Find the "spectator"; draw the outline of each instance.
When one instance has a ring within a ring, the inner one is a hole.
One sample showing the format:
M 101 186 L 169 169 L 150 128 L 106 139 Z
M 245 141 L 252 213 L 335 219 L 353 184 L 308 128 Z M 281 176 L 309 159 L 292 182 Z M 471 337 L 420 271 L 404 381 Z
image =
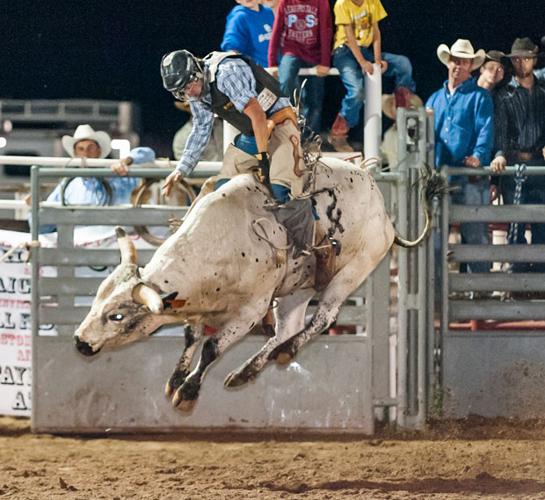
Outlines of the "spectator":
M 120 176 L 110 179 L 107 184 L 102 178 L 76 177 L 69 180 L 65 179 L 59 183 L 47 198 L 47 202 L 61 202 L 71 205 L 102 205 L 109 204 L 113 205 L 129 203 L 131 193 L 140 180 L 134 177 L 126 177 L 129 165 L 155 161 L 155 153 L 149 148 L 141 148 L 132 149 L 129 157 L 123 159 L 118 163 L 113 165 L 112 170 Z M 62 144 L 65 150 L 71 157 L 95 159 L 107 157 L 111 150 L 111 140 L 109 135 L 102 131 L 95 131 L 90 125 L 86 124 L 77 127 L 73 136 L 66 135 L 62 137 Z M 40 226 L 40 233 L 52 232 L 56 230 L 55 226 Z
M 415 91 L 416 86 L 412 76 L 412 65 L 407 57 L 383 52 L 379 22 L 388 15 L 379 0 L 337 0 L 334 7 L 336 31 L 333 54 L 333 64 L 338 69 L 347 93 L 342 101 L 341 108 L 333 124 L 329 140 L 332 146 L 338 151 L 354 151 L 347 141 L 349 129 L 359 124 L 364 98 L 364 72 L 373 73 L 373 63 L 377 63 L 386 77 L 394 77 L 397 106 L 406 106 L 411 93 Z
M 396 122 L 397 116 L 397 107 L 395 101 L 395 95 L 391 94 L 382 95 L 382 110 L 385 116 L 394 121 L 384 134 L 381 146 L 381 154 L 383 162 L 383 166 L 387 165 L 389 170 L 397 169 L 398 159 L 398 131 Z M 407 107 L 410 108 L 417 109 L 423 106 L 422 100 L 417 95 L 412 94 Z
M 434 111 L 435 149 L 435 161 L 436 169 L 444 166 L 477 168 L 489 164 L 493 142 L 493 103 L 489 92 L 478 86 L 476 80 L 471 77 L 471 72 L 479 68 L 486 56 L 482 49 L 475 53 L 472 45 L 468 40 L 458 39 L 449 50 L 448 45 L 442 44 L 437 49 L 438 58 L 448 69 L 448 79 L 440 90 L 436 91 L 427 101 L 426 106 Z M 488 178 L 482 177 L 452 176 L 451 185 L 459 188 L 452 195 L 452 201 L 457 204 L 478 205 L 489 205 Z M 462 223 L 460 229 L 462 242 L 470 244 L 488 244 L 487 223 Z M 486 272 L 490 269 L 487 262 L 468 263 L 467 268 L 468 272 Z
M 528 38 L 517 38 L 514 42 L 509 56 L 514 70 L 514 78 L 497 93 L 495 104 L 496 155 L 492 163 L 493 171 L 504 171 L 507 164 L 543 165 L 545 141 L 545 83 L 537 79 L 534 74 L 539 48 Z M 545 176 L 534 176 L 522 186 L 521 204 L 545 204 Z M 505 204 L 514 204 L 515 180 L 509 175 L 501 178 L 501 190 Z M 532 244 L 545 244 L 545 224 L 541 223 L 531 224 Z M 513 272 L 537 271 L 541 272 L 545 271 L 545 266 L 520 263 L 513 265 Z M 520 223 L 516 241 L 511 243 L 525 244 L 524 224 Z
M 270 8 L 260 4 L 259 0 L 236 0 L 239 5 L 235 6 L 228 15 L 225 30 L 221 47 L 222 51 L 228 51 L 233 50 L 253 59 L 256 63 L 263 67 L 267 67 L 269 41 L 270 41 L 274 19 L 274 13 Z
M 281 0 L 278 7 L 269 48 L 269 67 L 279 66 L 278 75 L 283 94 L 293 99 L 294 92 L 298 86 L 299 79 L 298 74 L 300 68 L 316 67 L 317 77 L 308 77 L 303 96 L 303 114 L 306 119 L 306 124 L 316 132 L 321 132 L 321 120 L 324 89 L 324 82 L 323 77 L 327 76 L 330 67 L 332 32 L 332 24 L 328 0 Z
M 505 75 L 505 67 L 503 63 L 503 59 L 505 55 L 502 51 L 492 50 L 486 53 L 486 57 L 484 62 L 480 68 L 477 83 L 481 87 L 491 92 L 495 91 L 504 79 Z

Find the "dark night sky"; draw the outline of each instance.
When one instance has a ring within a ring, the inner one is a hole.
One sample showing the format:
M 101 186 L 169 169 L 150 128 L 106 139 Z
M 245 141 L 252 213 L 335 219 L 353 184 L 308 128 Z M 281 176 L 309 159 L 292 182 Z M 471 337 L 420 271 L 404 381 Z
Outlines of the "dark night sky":
M 126 1 L 51 1 L 0 0 L 0 30 L 2 34 L 0 92 L 0 98 L 92 98 L 132 100 L 141 104 L 144 127 L 144 142 L 155 144 L 162 141 L 165 145 L 160 154 L 169 155 L 168 146 L 172 136 L 183 120 L 182 114 L 174 109 L 170 95 L 162 89 L 159 68 L 161 56 L 172 49 L 186 48 L 201 56 L 217 48 L 222 38 L 226 15 L 236 2 L 232 0 Z M 382 0 L 389 15 L 381 24 L 384 50 L 407 55 L 413 63 L 419 93 L 424 99 L 445 80 L 446 72 L 434 54 L 438 43 L 452 44 L 456 38 L 469 38 L 476 48 L 508 50 L 515 36 L 530 36 L 537 42 L 545 32 L 543 0 L 496 1 L 490 0 L 402 0 Z M 341 84 L 329 78 L 325 122 L 329 124 L 342 96 Z

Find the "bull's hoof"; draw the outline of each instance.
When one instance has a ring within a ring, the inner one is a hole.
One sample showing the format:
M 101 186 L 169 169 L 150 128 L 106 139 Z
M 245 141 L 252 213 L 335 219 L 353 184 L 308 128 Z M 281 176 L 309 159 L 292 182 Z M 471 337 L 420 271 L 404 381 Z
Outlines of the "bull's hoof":
M 174 394 L 171 401 L 172 406 L 184 412 L 190 412 L 196 404 L 197 399 L 184 399 L 183 393 L 179 388 Z
M 173 406 L 177 407 L 184 411 L 190 411 L 193 407 L 198 398 L 199 393 L 200 389 L 200 384 L 197 380 L 190 377 L 177 389 L 173 396 L 172 401 Z
M 250 380 L 246 377 L 245 377 L 243 373 L 233 372 L 231 372 L 226 378 L 224 381 L 224 386 L 230 388 L 238 387 L 244 385 Z
M 171 398 L 174 393 L 185 381 L 188 375 L 188 371 L 182 370 L 184 371 L 175 371 L 167 382 L 165 386 L 165 394 L 167 398 Z
M 183 412 L 188 412 L 192 411 L 196 403 L 196 400 L 183 400 L 178 406 L 177 404 L 177 408 Z
M 285 352 L 280 352 L 276 357 L 276 363 L 280 365 L 286 365 L 288 364 L 292 361 L 293 357 L 291 353 Z

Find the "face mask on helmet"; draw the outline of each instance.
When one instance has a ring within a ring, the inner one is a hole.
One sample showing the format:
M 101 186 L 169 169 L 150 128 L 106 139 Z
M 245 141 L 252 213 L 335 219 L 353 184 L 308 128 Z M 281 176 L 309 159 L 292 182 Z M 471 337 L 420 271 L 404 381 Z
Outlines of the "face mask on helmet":
M 187 102 L 189 99 L 189 97 L 186 92 L 189 86 L 194 82 L 198 81 L 201 78 L 197 75 L 192 75 L 186 85 L 170 92 L 177 99 L 183 102 Z

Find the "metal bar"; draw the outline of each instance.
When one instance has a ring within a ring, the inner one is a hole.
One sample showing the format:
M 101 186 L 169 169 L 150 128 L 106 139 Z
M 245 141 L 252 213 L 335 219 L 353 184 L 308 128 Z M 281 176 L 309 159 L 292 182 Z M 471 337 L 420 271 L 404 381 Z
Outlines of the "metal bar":
M 168 226 L 170 218 L 174 217 L 182 219 L 187 211 L 187 207 L 179 207 L 159 206 L 153 209 L 136 207 L 100 207 L 78 206 L 71 206 L 69 207 L 50 207 L 40 209 L 40 218 L 41 224 L 66 224 L 92 226 L 93 225 L 129 225 Z M 159 219 L 159 215 L 164 218 L 161 222 Z
M 450 216 L 450 222 L 484 222 L 503 223 L 517 221 L 529 223 L 536 222 L 545 222 L 545 212 L 542 205 L 535 205 L 528 204 L 524 205 L 489 205 L 485 206 L 455 205 L 451 205 Z
M 32 368 L 38 367 L 37 360 L 38 343 L 40 319 L 39 309 L 40 291 L 39 287 L 40 275 L 40 247 L 33 245 L 30 250 L 31 262 L 31 276 L 32 280 L 31 289 L 31 334 Z M 31 233 L 32 242 L 38 242 L 39 214 L 38 216 L 39 198 L 38 194 L 40 185 L 39 172 L 39 167 L 33 166 L 31 169 L 31 192 L 33 193 L 31 207 L 32 216 Z M 31 420 L 35 421 L 37 411 L 36 396 L 32 397 Z M 38 369 L 32 369 L 32 386 L 37 388 L 38 374 Z
M 449 323 L 449 302 L 448 291 L 449 283 L 448 260 L 449 213 L 450 196 L 446 195 L 442 197 L 441 212 L 441 233 L 440 231 L 441 247 L 440 259 L 441 266 L 440 270 L 441 276 L 441 320 L 439 345 L 441 358 L 439 362 L 440 363 L 439 374 L 439 390 L 442 391 L 444 386 L 444 364 L 443 360 L 447 355 L 445 351 L 445 344 L 444 340 L 448 331 Z M 441 173 L 445 179 L 448 179 L 444 168 Z
M 52 304 L 48 305 L 42 303 L 39 310 L 41 320 L 44 324 L 67 325 L 78 325 L 83 320 L 90 310 L 90 306 L 65 306 L 61 307 Z M 366 314 L 361 306 L 343 306 L 340 311 L 337 321 L 337 325 L 344 325 L 365 324 Z M 316 310 L 316 307 L 309 307 L 308 312 L 310 314 Z
M 496 329 L 497 330 L 482 330 L 478 331 L 460 330 L 448 330 L 448 337 L 469 338 L 509 338 L 516 337 L 521 340 L 525 338 L 537 338 L 545 336 L 545 330 L 514 330 L 504 329 L 500 330 Z
M 507 166 L 504 172 L 494 172 L 488 167 L 476 169 L 465 167 L 447 167 L 447 174 L 450 175 L 473 176 L 488 176 L 492 175 L 497 176 L 511 176 L 515 174 L 517 167 L 515 166 Z M 525 173 L 525 175 L 545 175 L 545 166 L 527 166 Z
M 45 167 L 63 167 L 61 168 L 43 169 L 49 172 L 50 170 L 61 171 L 78 171 L 95 170 L 100 167 L 104 172 L 110 176 L 115 175 L 110 168 L 114 164 L 119 163 L 119 159 L 100 159 L 53 157 L 8 156 L 0 156 L 0 164 L 9 165 L 34 166 Z M 162 176 L 171 172 L 177 162 L 169 160 L 156 160 L 152 163 L 141 164 L 146 166 L 132 165 L 130 171 L 143 176 L 154 176 L 158 175 Z M 213 171 L 216 173 L 222 167 L 222 162 L 218 161 L 200 161 L 193 172 L 202 176 L 204 171 Z M 94 176 L 98 174 L 90 173 Z M 55 175 L 64 175 L 61 173 Z
M 426 374 L 427 362 L 427 337 L 428 329 L 427 322 L 428 318 L 427 311 L 428 299 L 429 291 L 427 287 L 428 264 L 427 255 L 427 246 L 424 244 L 418 247 L 417 252 L 418 256 L 417 273 L 417 309 L 416 311 L 418 324 L 417 337 L 417 390 L 416 395 L 417 411 L 415 417 L 415 423 L 417 428 L 422 429 L 425 425 L 427 413 L 427 378 Z M 418 117 L 419 123 L 418 162 L 420 169 L 427 161 L 427 137 L 425 133 L 427 122 L 427 116 L 425 108 L 420 108 Z M 416 195 L 416 207 L 418 215 L 417 234 L 425 227 L 425 219 L 423 211 L 419 207 L 419 191 Z
M 65 249 L 61 252 L 54 248 L 41 248 L 40 265 L 65 266 L 94 266 L 98 265 L 111 266 L 117 266 L 120 261 L 120 252 L 116 249 L 89 249 L 69 248 Z M 137 254 L 137 261 L 139 265 L 145 265 L 151 258 L 156 250 L 151 249 L 149 250 L 139 250 Z
M 40 285 L 40 290 L 41 296 L 74 295 L 72 296 L 81 295 L 94 295 L 104 278 L 83 278 L 79 277 L 75 278 L 48 278 L 42 277 Z
M 496 290 L 509 291 L 545 291 L 545 275 L 536 273 L 451 273 L 449 279 L 449 291 L 492 291 Z
M 472 245 L 466 244 L 462 245 L 454 244 L 449 246 L 449 260 L 460 262 L 489 261 L 498 262 L 543 262 L 545 257 L 545 245 Z
M 408 272 L 408 253 L 406 248 L 398 247 L 398 322 L 397 345 L 397 390 L 396 394 L 398 401 L 396 416 L 398 425 L 402 427 L 406 425 L 407 411 L 407 376 L 407 358 L 408 302 L 409 285 Z M 398 145 L 398 172 L 400 176 L 397 185 L 397 201 L 396 220 L 399 233 L 403 236 L 407 234 L 407 211 L 408 201 L 407 197 L 408 171 L 406 161 L 408 156 L 406 142 L 406 108 L 398 108 L 397 113 Z
M 500 302 L 492 300 L 465 300 L 461 301 L 453 300 L 450 303 L 449 321 L 466 320 L 480 320 L 491 319 L 504 321 L 511 320 L 515 321 L 524 320 L 545 320 L 545 309 L 543 303 L 533 302 Z

